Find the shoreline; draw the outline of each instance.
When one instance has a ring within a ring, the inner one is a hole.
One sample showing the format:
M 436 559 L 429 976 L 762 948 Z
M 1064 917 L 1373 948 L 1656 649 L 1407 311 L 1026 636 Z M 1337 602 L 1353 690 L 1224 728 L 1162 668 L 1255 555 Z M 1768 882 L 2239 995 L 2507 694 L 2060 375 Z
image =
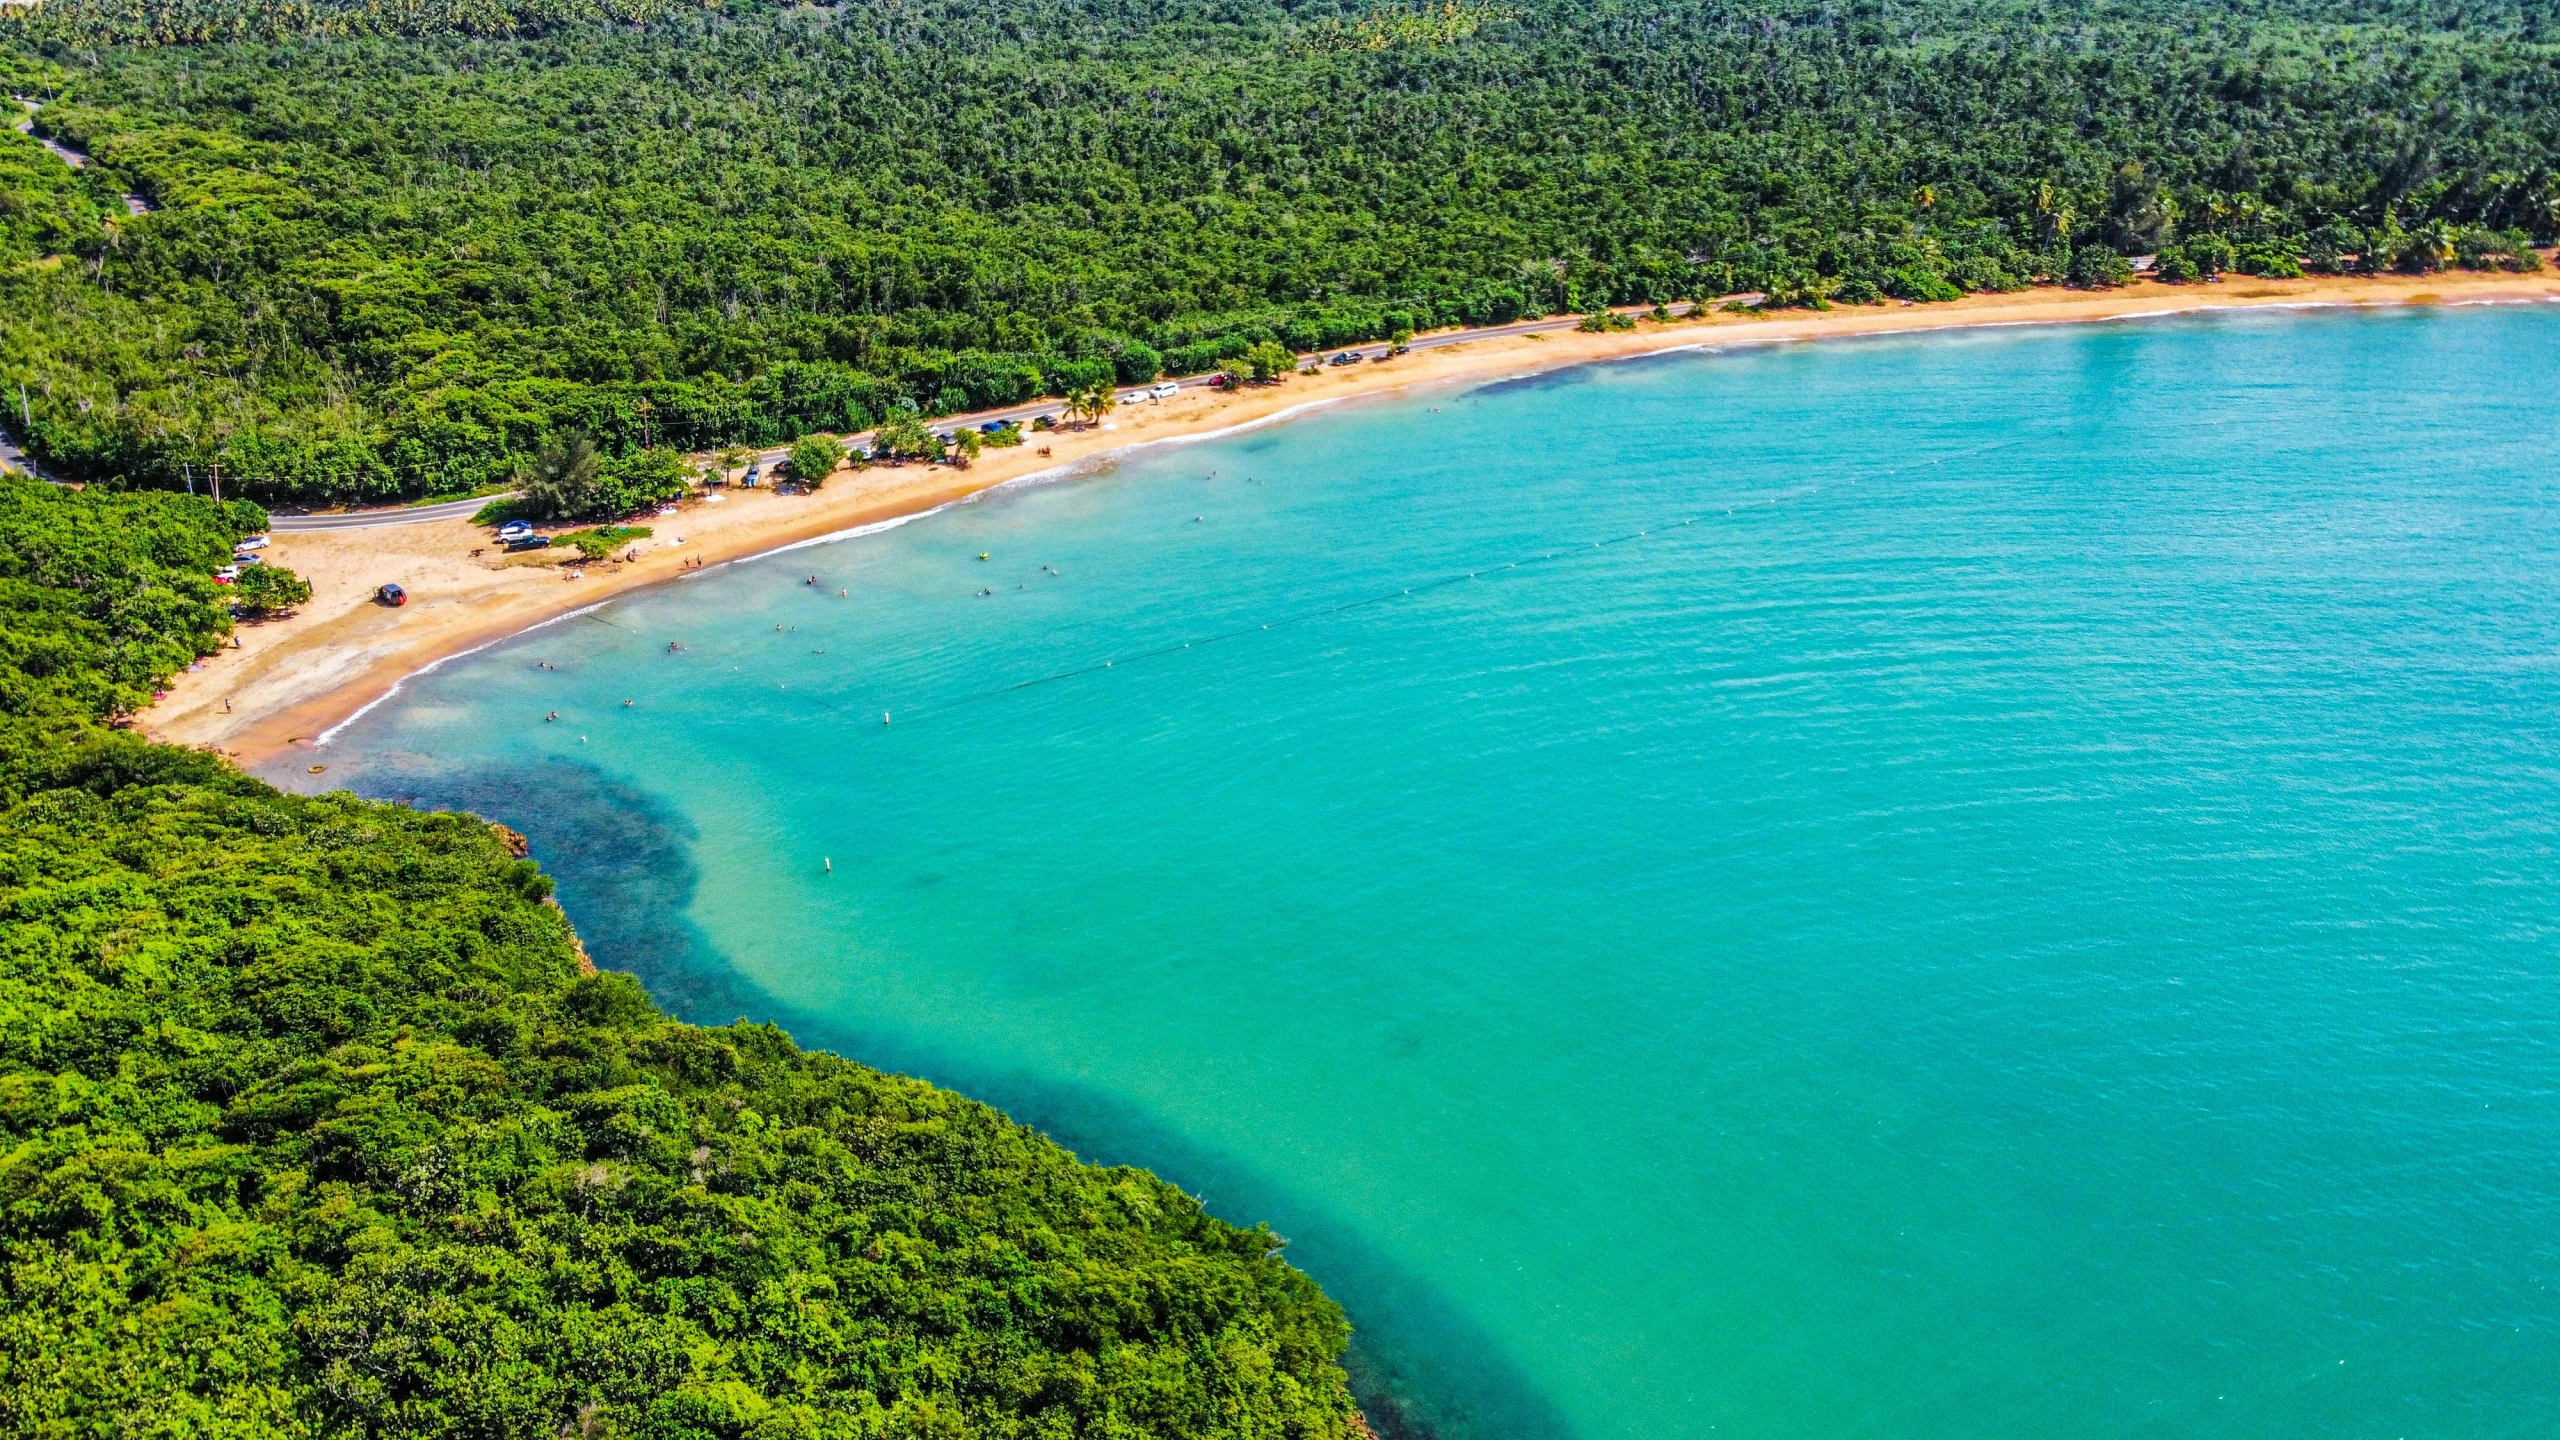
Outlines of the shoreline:
M 290 618 L 239 625 L 235 643 L 179 675 L 135 723 L 154 739 L 216 750 L 251 770 L 322 743 L 432 669 L 539 627 L 569 620 L 635 590 L 908 522 L 1000 487 L 1102 471 L 1130 452 L 1215 439 L 1351 401 L 1428 387 L 1490 383 L 1587 364 L 1688 350 L 1956 329 L 2081 323 L 2251 309 L 2363 308 L 2560 301 L 2560 274 L 2447 274 L 2419 277 L 2320 277 L 2280 281 L 2231 276 L 2218 286 L 2137 283 L 2103 294 L 2047 288 L 1922 306 L 1893 305 L 1642 322 L 1634 332 L 1555 331 L 1450 341 L 1425 351 L 1231 394 L 1188 386 L 1173 400 L 1126 405 L 1084 431 L 1027 432 L 1023 447 L 990 451 L 970 470 L 908 465 L 839 472 L 814 494 L 784 496 L 765 489 L 685 500 L 675 516 L 640 517 L 654 532 L 633 558 L 573 565 L 546 551 L 506 558 L 481 529 L 461 520 L 367 529 L 275 533 L 267 555 L 313 582 L 314 598 Z M 402 609 L 375 605 L 370 595 L 384 581 L 399 581 L 412 597 Z

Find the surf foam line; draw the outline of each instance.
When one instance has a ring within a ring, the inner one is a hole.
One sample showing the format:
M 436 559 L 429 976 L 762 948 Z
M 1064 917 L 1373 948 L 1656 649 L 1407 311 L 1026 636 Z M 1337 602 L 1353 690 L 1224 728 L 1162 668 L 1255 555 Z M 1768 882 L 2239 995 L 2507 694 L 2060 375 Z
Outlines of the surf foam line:
M 431 674 L 447 664 L 482 652 L 547 627 L 574 619 L 587 617 L 613 603 L 608 599 L 535 622 L 521 629 L 435 659 L 400 676 L 380 695 L 367 702 L 344 718 L 323 730 L 313 741 L 315 749 L 329 744 L 342 732 L 369 713 L 398 695 L 410 681 Z
M 1097 455 L 1033 471 L 918 511 L 860 524 L 721 562 L 673 579 L 681 580 L 790 553 L 889 531 L 1004 490 L 1099 470 L 1125 454 L 1150 447 L 1180 445 L 1219 438 L 1268 425 L 1356 397 L 1329 397 L 1289 406 L 1262 417 L 1214 430 L 1129 443 Z M 401 675 L 385 691 L 324 730 L 314 740 L 314 749 L 325 746 L 363 717 L 398 696 L 412 680 L 423 678 L 449 664 L 571 619 L 586 618 L 623 597 L 619 596 L 529 624 L 521 629 L 438 658 Z
M 1138 451 L 1163 446 L 1179 446 L 1214 440 L 1287 420 L 1304 413 L 1360 397 L 1338 396 L 1303 402 L 1254 419 L 1206 431 L 1134 441 L 1088 457 L 1029 472 L 912 513 L 869 522 L 744 556 L 707 569 L 746 564 L 789 553 L 885 532 L 1012 489 L 1097 472 Z
M 2190 306 L 2106 316 L 1969 322 L 1835 335 L 1717 337 L 1691 340 L 1635 355 L 1563 362 L 1553 367 L 1541 367 L 1501 381 L 1419 381 L 1416 388 L 1465 387 L 1497 384 L 1567 369 L 1644 359 L 1657 355 L 1685 352 L 1713 354 L 1738 349 L 1818 341 L 1895 338 L 1946 331 L 2030 328 L 2112 321 L 2128 321 L 2203 313 L 2256 310 L 2377 309 L 2407 305 L 2406 300 L 2386 299 L 2367 301 L 2343 300 L 2252 302 L 2244 301 L 2208 301 Z M 1131 442 L 1093 456 L 1023 474 L 917 512 L 870 522 L 717 563 L 670 579 L 679 583 L 718 570 L 808 548 L 881 533 L 1009 488 L 1101 470 L 1125 454 L 1157 446 L 1177 446 L 1217 439 L 1280 422 L 1323 407 L 1400 393 L 1391 389 L 1374 395 L 1334 396 L 1288 406 L 1269 415 L 1212 430 Z M 584 616 L 613 602 L 609 600 L 541 620 L 509 634 L 439 658 L 402 675 L 385 692 L 326 729 L 314 741 L 315 748 L 327 744 L 357 720 L 400 693 L 410 680 L 430 674 L 444 665 L 565 620 Z M 1100 666 L 1065 672 L 971 698 L 980 698 L 1112 666 L 1107 660 Z M 2560 295 L 2539 300 L 2453 302 L 2463 304 L 2504 303 L 2560 303 Z M 927 715 L 966 702 L 955 701 L 921 711 Z M 1326 610 L 1274 623 L 1287 624 L 1336 610 Z M 1235 636 L 1224 636 L 1201 642 L 1186 642 L 1176 650 Z M 1862 478 L 1883 478 L 1897 470 L 1887 470 Z M 1130 657 L 1143 660 L 1171 650 Z M 1430 589 L 1451 582 L 1431 582 Z
M 1831 483 L 1848 484 L 1942 466 L 2027 442 L 2032 436 L 2017 436 L 1926 460 L 1872 470 L 1834 482 L 1797 486 L 1762 499 L 1693 514 L 1597 540 L 1570 543 L 1534 556 L 1487 564 L 1374 595 L 1288 614 L 1271 621 L 1177 642 L 1032 678 L 901 713 L 930 717 L 1014 693 L 1266 633 L 1276 629 L 1366 609 L 1612 547 L 1755 509 L 1767 508 L 1821 491 Z
M 942 512 L 989 492 L 979 491 L 966 496 L 948 500 L 923 510 L 857 525 L 740 557 L 709 568 L 716 569 L 749 564 L 805 549 L 837 543 L 891 530 Z M 1026 475 L 989 487 L 989 491 L 1030 480 L 1034 475 Z

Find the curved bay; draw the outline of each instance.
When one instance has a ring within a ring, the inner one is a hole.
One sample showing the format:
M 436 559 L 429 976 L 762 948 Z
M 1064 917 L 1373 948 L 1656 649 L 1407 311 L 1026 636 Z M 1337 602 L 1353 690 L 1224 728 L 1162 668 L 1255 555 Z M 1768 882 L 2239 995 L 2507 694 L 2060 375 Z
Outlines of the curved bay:
M 1391 1426 L 1454 1436 L 2545 1434 L 2560 1417 L 2552 1281 L 2560 1210 L 2553 890 L 2560 616 L 2553 412 L 2535 393 L 2560 347 L 2560 317 L 2537 309 L 2190 319 L 1684 355 L 1405 399 L 1129 460 L 1110 473 L 1001 494 L 889 532 L 719 571 L 450 665 L 348 732 L 331 778 L 501 817 L 529 832 L 601 963 L 633 967 L 691 1018 L 772 1017 L 801 1038 L 979 1094 L 1097 1159 L 1149 1164 L 1237 1219 L 1270 1219 L 1360 1324 L 1362 1382 Z

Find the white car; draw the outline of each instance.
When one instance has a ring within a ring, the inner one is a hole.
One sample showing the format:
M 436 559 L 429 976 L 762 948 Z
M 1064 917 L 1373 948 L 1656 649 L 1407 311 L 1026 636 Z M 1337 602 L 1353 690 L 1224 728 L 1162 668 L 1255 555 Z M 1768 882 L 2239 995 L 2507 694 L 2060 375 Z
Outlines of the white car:
M 238 540 L 233 547 L 235 551 L 254 550 L 264 548 L 269 544 L 269 538 L 264 535 L 251 535 Z
M 1164 381 L 1151 386 L 1146 393 L 1150 398 L 1160 400 L 1173 397 L 1178 393 L 1180 388 L 1177 382 Z

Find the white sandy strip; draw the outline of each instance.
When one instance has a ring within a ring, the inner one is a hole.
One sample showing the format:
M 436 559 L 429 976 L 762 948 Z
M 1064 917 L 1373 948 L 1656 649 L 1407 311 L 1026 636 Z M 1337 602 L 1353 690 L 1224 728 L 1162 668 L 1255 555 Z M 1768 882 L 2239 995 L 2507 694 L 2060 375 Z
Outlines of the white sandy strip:
M 1158 446 L 1186 445 L 1221 438 L 1286 420 L 1306 412 L 1361 397 L 1339 396 L 1304 402 L 1254 419 L 1202 432 L 1135 441 L 1098 454 L 1017 476 L 921 511 L 855 526 L 744 556 L 724 564 L 744 564 L 803 549 L 832 544 L 890 530 L 958 506 L 974 503 L 1001 491 L 1101 471 L 1132 452 Z
M 858 525 L 747 555 L 674 578 L 690 579 L 713 570 L 888 531 L 1005 489 L 1097 471 L 1132 452 L 1153 447 L 1187 445 L 1238 434 L 1353 399 L 1376 399 L 1376 395 L 1328 397 L 1282 408 L 1270 414 L 1212 430 L 1134 442 L 1093 456 L 1027 473 L 921 511 Z M 1693 341 L 1621 359 L 1685 352 L 1714 353 L 1732 349 L 1813 341 L 1889 338 L 1944 331 L 2039 327 L 2235 311 L 2391 308 L 2408 303 L 2400 300 L 2275 302 L 2259 304 L 2208 301 L 2192 306 L 2111 316 L 1996 321 L 1837 335 L 1765 336 Z M 391 687 L 316 737 L 314 747 L 326 745 L 356 721 L 399 694 L 410 680 L 432 673 L 444 665 L 554 624 L 589 614 L 626 597 L 617 597 L 542 620 L 509 634 L 439 658 L 401 676 Z M 1505 383 L 1565 368 L 1612 362 L 1588 359 L 1535 369 L 1495 381 L 1459 381 L 1450 383 L 1480 385 Z M 2560 303 L 2560 295 L 2536 300 L 2470 300 L 2450 303 L 2465 305 Z
M 402 675 L 385 691 L 321 733 L 314 741 L 314 748 L 327 745 L 339 734 L 371 711 L 397 696 L 411 680 L 432 673 L 446 664 L 506 643 L 543 628 L 587 615 L 611 605 L 614 601 L 610 599 L 531 623 L 522 629 L 438 658 Z
M 827 545 L 892 530 L 1000 490 L 1100 469 L 1123 454 L 1148 447 L 1195 443 L 1257 428 L 1356 397 L 1330 397 L 1284 408 L 1269 415 L 1210 431 L 1134 442 L 1108 452 L 1022 475 L 921 511 L 859 525 L 747 555 L 674 578 L 689 578 L 732 565 L 741 565 L 813 547 Z M 326 745 L 367 714 L 399 695 L 410 681 L 430 674 L 447 664 L 509 642 L 542 628 L 593 613 L 628 597 L 621 595 L 539 621 L 519 630 L 436 659 L 402 675 L 391 687 L 315 737 L 314 748 Z

